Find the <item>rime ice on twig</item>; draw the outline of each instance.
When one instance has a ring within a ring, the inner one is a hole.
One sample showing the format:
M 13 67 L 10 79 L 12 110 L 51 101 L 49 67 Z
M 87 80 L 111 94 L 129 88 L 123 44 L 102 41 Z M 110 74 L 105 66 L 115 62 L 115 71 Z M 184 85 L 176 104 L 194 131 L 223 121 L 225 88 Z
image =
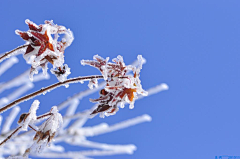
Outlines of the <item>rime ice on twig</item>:
M 0 109 L 0 113 L 1 113 L 11 108 L 16 105 L 32 98 L 41 94 L 46 94 L 47 92 L 52 90 L 58 87 L 72 83 L 75 83 L 83 81 L 88 81 L 95 78 L 100 79 L 104 77 L 102 76 L 98 76 L 94 75 L 96 76 L 89 76 L 73 78 L 67 80 L 63 82 L 59 82 L 49 86 L 45 88 L 43 88 L 33 93 L 29 94 L 14 101 L 1 108 Z
M 10 51 L 0 55 L 0 63 L 4 60 L 11 57 L 11 56 L 21 54 L 19 53 L 24 53 L 25 52 L 28 45 L 26 44 L 27 45 L 23 45 L 16 48 Z
M 31 70 L 28 70 L 24 72 L 18 76 L 14 78 L 13 79 L 1 84 L 0 87 L 0 93 L 1 93 L 6 90 L 11 88 L 16 87 L 21 85 L 26 84 L 30 82 L 29 77 L 29 71 Z M 33 82 L 37 82 L 43 80 L 49 79 L 49 74 L 45 74 L 45 76 L 42 72 L 41 74 L 35 75 L 33 79 Z
M 75 99 L 77 100 L 73 100 L 72 103 L 68 108 L 65 115 L 69 116 L 70 115 L 74 115 L 78 105 L 79 105 L 79 100 Z M 65 119 L 67 120 L 64 120 L 63 124 L 63 128 L 67 127 L 71 120 L 69 119 Z
M 20 107 L 16 106 L 18 107 L 16 107 L 13 109 L 12 109 L 11 113 L 7 116 L 6 120 L 2 128 L 1 134 L 2 133 L 3 134 L 7 134 L 5 133 L 9 132 L 11 126 L 16 117 L 20 111 Z
M 82 98 L 94 93 L 97 91 L 101 90 L 105 85 L 105 81 L 103 82 L 102 82 L 98 84 L 97 83 L 97 87 L 93 87 L 93 89 L 88 89 L 84 91 L 82 91 L 76 94 L 69 98 L 65 101 L 58 105 L 58 109 L 59 111 L 63 109 L 69 105 L 73 100 L 81 100 Z M 136 60 L 130 65 L 137 66 L 138 64 L 138 60 Z M 146 62 L 146 61 L 143 57 L 142 60 L 143 64 L 147 63 Z M 130 71 L 129 69 L 127 73 L 131 72 Z
M 13 57 L 9 59 L 8 60 L 1 64 L 0 69 L 0 76 L 7 70 L 13 66 L 11 65 L 13 65 L 18 62 L 18 58 L 14 57 Z
M 30 83 L 27 83 L 16 90 L 12 93 L 6 97 L 1 98 L 0 101 L 0 107 L 1 107 L 6 104 L 7 104 L 12 101 L 14 100 L 30 89 L 33 88 L 33 84 L 29 82 Z
M 150 116 L 146 114 L 144 114 L 144 115 L 136 117 L 132 119 L 127 120 L 116 124 L 114 125 L 109 126 L 108 124 L 104 123 L 98 125 L 94 127 L 87 127 L 78 129 L 74 129 L 74 128 L 69 132 L 72 134 L 76 134 L 86 136 L 86 137 L 95 136 L 111 132 L 121 129 L 122 129 L 138 124 L 144 122 L 150 122 L 152 120 Z
M 104 118 L 104 115 L 111 115 L 115 114 L 118 110 L 118 103 L 121 103 L 122 107 L 126 103 L 130 104 L 129 108 L 132 109 L 134 106 L 134 102 L 137 98 L 137 94 L 146 96 L 147 92 L 142 89 L 140 78 L 139 80 L 140 75 L 140 71 L 144 62 L 144 60 L 141 55 L 138 55 L 138 67 L 130 65 L 126 66 L 121 55 L 113 59 L 113 63 L 108 62 L 109 58 L 104 59 L 98 55 L 94 55 L 94 60 L 82 60 L 81 63 L 83 65 L 89 65 L 99 69 L 103 76 L 106 81 L 106 87 L 100 91 L 100 97 L 97 99 L 91 99 L 90 101 L 94 102 L 98 102 L 98 107 L 92 112 L 93 116 L 95 114 L 101 113 L 100 116 Z M 133 71 L 134 75 L 125 75 L 129 71 Z M 90 88 L 92 87 L 92 83 L 90 83 Z
M 36 114 L 36 110 L 38 109 L 40 101 L 36 100 L 32 103 L 32 104 L 30 109 L 28 113 L 23 113 L 20 117 L 18 121 L 19 127 L 12 132 L 7 138 L 0 143 L 0 147 L 1 146 L 14 137 L 22 130 L 26 131 L 28 126 L 29 127 L 35 131 L 36 131 L 36 135 L 34 137 L 34 142 L 32 146 L 26 150 L 24 155 L 22 156 L 24 157 L 28 157 L 29 152 L 35 152 L 35 151 L 39 152 L 52 141 L 53 138 L 57 133 L 62 124 L 63 123 L 61 114 L 59 114 L 56 106 L 52 107 L 49 113 L 37 117 Z M 34 125 L 37 120 L 40 120 L 45 117 L 49 117 L 46 121 L 42 123 L 42 125 L 38 127 Z M 17 107 L 14 108 L 17 109 Z
M 160 84 L 154 87 L 147 90 L 148 94 L 148 95 L 152 95 L 158 93 L 162 91 L 168 90 L 169 88 L 169 86 L 165 83 L 161 83 L 163 84 Z M 145 96 L 139 96 L 138 99 L 140 99 L 144 97 Z
M 29 112 L 30 113 L 25 113 L 21 115 L 19 120 L 18 123 L 21 127 L 22 125 L 22 129 L 26 131 L 27 131 L 27 129 L 29 125 L 34 123 L 36 120 L 37 119 L 36 112 L 39 106 L 40 102 L 37 100 L 35 100 L 32 104 L 30 109 Z
M 68 29 L 67 29 L 63 26 L 59 26 L 53 23 L 53 21 L 45 21 L 45 24 L 37 25 L 31 21 L 27 19 L 25 22 L 29 27 L 29 31 L 23 32 L 18 30 L 14 31 L 23 38 L 27 43 L 27 48 L 25 54 L 24 52 L 24 57 L 27 62 L 28 63 L 32 65 L 30 73 L 30 79 L 32 79 L 33 75 L 38 73 L 37 68 L 38 67 L 42 67 L 43 71 L 43 72 L 47 72 L 47 63 L 50 62 L 53 66 L 53 68 L 60 68 L 63 66 L 64 60 L 64 55 L 63 55 L 65 50 L 72 42 L 74 38 L 73 37 L 73 33 Z M 62 41 L 58 41 L 59 34 L 64 34 L 65 36 L 60 40 Z M 51 35 L 55 35 L 53 39 Z
M 73 115 L 68 116 L 64 116 L 64 119 L 70 119 L 83 118 L 87 118 L 89 117 L 89 113 L 91 113 L 96 107 L 97 106 L 93 106 L 91 109 L 83 111 L 84 112 L 80 112 Z M 152 95 L 160 92 L 166 90 L 168 90 L 168 85 L 164 83 L 161 84 L 155 87 L 151 88 L 147 90 L 148 94 L 148 95 Z M 147 96 L 144 96 L 140 95 L 136 100 L 142 99 L 143 98 Z M 63 104 L 59 105 L 62 106 L 62 105 Z M 64 101 L 63 103 L 65 103 Z M 65 107 L 65 104 L 64 105 Z M 121 105 L 120 106 L 121 108 Z
M 51 114 L 49 118 L 40 126 L 39 125 L 39 129 L 36 133 L 33 140 L 34 140 L 34 142 L 32 146 L 26 151 L 25 155 L 26 155 L 32 152 L 40 152 L 53 140 L 54 136 L 55 136 L 62 125 L 63 121 L 62 122 L 62 117 L 60 113 L 59 114 L 56 106 L 55 106 L 51 108 L 50 112 Z
M 29 159 L 31 158 L 20 156 L 10 156 L 6 159 Z

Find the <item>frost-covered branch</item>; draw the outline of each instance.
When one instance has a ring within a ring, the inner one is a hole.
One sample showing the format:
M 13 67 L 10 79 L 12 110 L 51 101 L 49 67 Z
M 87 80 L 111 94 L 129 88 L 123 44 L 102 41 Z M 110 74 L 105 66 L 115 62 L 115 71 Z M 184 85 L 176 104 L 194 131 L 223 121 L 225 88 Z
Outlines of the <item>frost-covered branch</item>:
M 18 58 L 14 57 L 11 58 L 3 63 L 2 65 L 1 63 L 0 70 L 0 76 L 10 68 L 16 63 L 18 62 Z
M 4 60 L 10 57 L 19 53 L 20 52 L 24 52 L 26 48 L 28 45 L 29 44 L 24 44 L 26 45 L 22 45 L 8 52 L 7 52 L 0 56 L 0 63 Z
M 8 81 L 1 81 L 0 86 L 1 99 L 0 100 L 0 114 L 9 109 L 13 108 L 7 117 L 4 115 L 0 115 L 0 124 L 2 127 L 0 138 L 0 159 L 10 154 L 9 159 L 27 159 L 31 156 L 35 156 L 43 158 L 59 158 L 88 159 L 94 156 L 101 156 L 121 154 L 131 154 L 136 150 L 136 146 L 131 144 L 122 145 L 114 144 L 100 143 L 88 140 L 89 137 L 95 136 L 116 131 L 145 122 L 149 122 L 152 118 L 146 114 L 130 119 L 111 125 L 104 123 L 85 127 L 85 123 L 91 118 L 98 114 L 102 117 L 111 115 L 115 115 L 118 110 L 128 104 L 130 109 L 133 109 L 135 101 L 141 99 L 146 96 L 154 94 L 168 89 L 168 86 L 164 83 L 145 91 L 141 85 L 140 74 L 143 65 L 147 61 L 140 55 L 137 56 L 137 61 L 130 65 L 125 64 L 122 56 L 119 55 L 110 62 L 108 57 L 104 58 L 98 55 L 94 55 L 93 60 L 81 60 L 81 64 L 91 66 L 99 70 L 102 75 L 96 75 L 66 79 L 71 72 L 64 59 L 66 48 L 70 46 L 74 39 L 72 31 L 61 25 L 54 24 L 52 20 L 47 20 L 42 24 L 38 25 L 27 19 L 25 22 L 29 28 L 27 31 L 16 30 L 15 32 L 27 43 L 0 56 L 0 76 L 16 63 L 19 62 L 17 58 L 13 57 L 1 63 L 5 59 L 14 55 L 22 54 L 27 64 L 31 64 L 31 68 L 14 78 Z M 89 89 L 78 93 L 69 98 L 57 106 L 52 106 L 48 112 L 37 116 L 37 111 L 40 103 L 37 99 L 33 102 L 28 112 L 20 114 L 17 127 L 13 124 L 20 111 L 20 107 L 16 105 L 42 94 L 45 94 L 61 86 L 67 87 L 72 83 L 82 83 L 87 80 Z M 46 87 L 24 96 L 20 97 L 25 92 L 34 87 L 34 82 L 49 78 L 47 71 L 47 67 L 48 63 L 52 65 L 50 72 L 58 78 L 59 82 Z M 96 99 L 90 99 L 91 102 L 96 103 L 92 108 L 79 112 L 77 111 L 81 99 L 99 91 L 99 97 Z M 72 152 L 65 149 L 62 143 L 75 146 L 90 148 L 90 150 Z M 9 91 L 8 95 L 2 93 L 6 90 L 15 87 L 20 87 Z M 98 85 L 98 79 L 105 80 Z M 42 73 L 38 74 L 39 69 L 42 69 Z M 63 111 L 67 107 L 64 113 Z
M 41 94 L 44 94 L 56 88 L 61 86 L 65 86 L 72 83 L 76 83 L 86 81 L 88 81 L 92 79 L 101 79 L 104 77 L 102 76 L 84 76 L 86 77 L 82 77 L 72 78 L 67 80 L 63 82 L 59 82 L 49 86 L 41 89 L 33 93 L 27 95 L 16 100 L 5 106 L 1 108 L 0 109 L 0 113 L 2 113 L 7 110 L 18 104 L 28 100 L 37 96 Z

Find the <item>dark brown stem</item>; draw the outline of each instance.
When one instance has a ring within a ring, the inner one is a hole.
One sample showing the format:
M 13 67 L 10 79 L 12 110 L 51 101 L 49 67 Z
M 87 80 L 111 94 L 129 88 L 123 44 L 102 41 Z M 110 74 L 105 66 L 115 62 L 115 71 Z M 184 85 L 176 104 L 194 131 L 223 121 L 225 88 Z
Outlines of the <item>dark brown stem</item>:
M 45 88 L 43 88 L 37 91 L 20 98 L 16 100 L 1 108 L 0 109 L 0 114 L 1 114 L 5 111 L 15 106 L 16 105 L 28 100 L 32 98 L 34 98 L 34 97 L 47 92 L 48 91 L 50 91 L 58 87 L 68 84 L 75 83 L 83 81 L 85 81 L 93 79 L 101 79 L 104 77 L 99 75 L 100 76 L 89 76 L 73 78 L 67 80 L 63 82 L 59 82 L 49 86 Z
M 36 132 L 37 132 L 36 128 L 35 130 L 31 125 L 28 125 L 30 128 Z
M 44 118 L 48 116 L 52 115 L 52 113 L 46 113 L 48 114 L 44 114 L 42 115 L 37 117 L 37 120 Z
M 7 138 L 0 143 L 0 147 L 1 146 L 5 143 L 10 139 L 11 139 L 11 138 L 18 130 L 22 128 L 22 126 L 20 126 L 14 130 Z
M 16 51 L 23 48 L 27 47 L 29 44 L 24 44 L 26 45 L 22 45 L 10 51 L 5 53 L 4 55 L 0 56 L 0 62 L 1 62 L 10 56 L 12 55 L 10 54 L 12 54 Z

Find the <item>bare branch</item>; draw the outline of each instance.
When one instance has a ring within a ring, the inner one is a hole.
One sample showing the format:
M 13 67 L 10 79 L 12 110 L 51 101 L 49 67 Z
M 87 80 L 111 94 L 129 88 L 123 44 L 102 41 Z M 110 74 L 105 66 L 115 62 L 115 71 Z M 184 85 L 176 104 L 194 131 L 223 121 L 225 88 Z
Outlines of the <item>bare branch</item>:
M 14 136 L 12 135 L 14 135 L 23 127 L 21 126 L 20 126 L 14 130 L 7 138 L 0 143 L 0 147 L 1 146 L 5 143 L 10 139 Z
M 0 63 L 7 58 L 8 58 L 18 51 L 28 46 L 30 44 L 24 44 L 26 45 L 22 45 L 8 52 L 7 52 L 1 56 L 0 57 Z

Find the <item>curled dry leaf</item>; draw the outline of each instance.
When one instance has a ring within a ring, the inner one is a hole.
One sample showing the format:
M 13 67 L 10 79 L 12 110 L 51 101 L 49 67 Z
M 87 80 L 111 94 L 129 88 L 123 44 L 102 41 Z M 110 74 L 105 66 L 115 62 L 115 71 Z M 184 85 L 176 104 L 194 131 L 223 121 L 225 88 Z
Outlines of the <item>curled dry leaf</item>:
M 100 91 L 100 97 L 97 99 L 91 99 L 90 102 L 98 102 L 98 106 L 91 114 L 95 114 L 102 113 L 101 116 L 107 115 L 111 115 L 115 114 L 118 110 L 118 104 L 124 105 L 124 104 L 129 102 L 131 110 L 134 106 L 134 102 L 136 98 L 137 100 L 137 95 L 140 94 L 146 96 L 147 92 L 142 89 L 140 78 L 139 80 L 140 75 L 140 71 L 142 68 L 143 60 L 141 55 L 138 55 L 138 61 L 139 63 L 137 67 L 130 65 L 126 66 L 123 60 L 122 56 L 118 56 L 112 60 L 114 62 L 108 62 L 109 58 L 105 59 L 95 54 L 94 60 L 81 60 L 82 65 L 89 65 L 96 68 L 100 70 L 106 81 L 106 87 Z M 132 71 L 134 75 L 126 75 L 127 71 Z
M 41 67 L 46 74 L 47 70 L 47 63 L 49 63 L 50 62 L 53 66 L 53 68 L 60 68 L 63 66 L 64 60 L 64 55 L 63 55 L 66 48 L 72 43 L 73 39 L 74 39 L 73 34 L 70 30 L 65 28 L 64 26 L 60 26 L 53 23 L 53 21 L 45 21 L 45 24 L 38 25 L 27 19 L 25 22 L 29 26 L 29 30 L 24 32 L 22 31 L 16 30 L 16 34 L 20 35 L 21 38 L 26 41 L 28 45 L 25 54 L 24 52 L 24 57 L 27 62 L 28 63 L 32 65 L 30 73 L 30 79 L 32 79 L 33 74 L 38 74 L 37 67 Z M 64 36 L 59 42 L 58 40 L 59 34 L 64 34 Z M 53 34 L 54 38 L 52 36 Z

